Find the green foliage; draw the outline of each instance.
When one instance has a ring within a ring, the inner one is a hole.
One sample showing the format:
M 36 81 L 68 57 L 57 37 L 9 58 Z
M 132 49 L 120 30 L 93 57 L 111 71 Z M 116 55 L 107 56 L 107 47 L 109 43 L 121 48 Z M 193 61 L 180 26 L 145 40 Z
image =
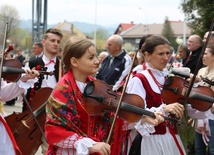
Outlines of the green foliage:
M 96 34 L 98 35 L 96 35 L 98 39 L 106 40 L 108 37 L 108 32 L 104 29 L 99 28 L 99 29 L 96 30 Z M 92 31 L 92 33 L 93 33 L 93 32 Z
M 31 47 L 31 43 L 30 39 L 31 37 L 31 33 L 25 30 L 20 28 L 15 28 L 17 29 L 14 29 L 11 31 L 13 35 L 10 36 L 10 39 L 13 44 L 15 44 L 15 46 L 18 46 L 24 49 L 24 48 L 29 49 L 33 48 Z
M 182 9 L 186 16 L 186 20 L 188 21 L 189 25 L 193 31 L 194 34 L 197 34 L 203 37 L 204 33 L 210 29 L 210 26 L 214 18 L 214 0 L 183 0 L 181 4 Z
M 190 126 L 192 125 L 187 123 L 189 118 L 188 116 L 184 115 L 181 120 L 181 122 L 177 124 L 178 134 L 179 134 L 184 147 L 187 152 L 187 149 L 188 145 L 192 143 L 194 140 L 194 131 L 195 131 L 194 127 Z
M 21 47 L 24 51 L 27 50 L 29 51 L 32 47 L 32 34 L 26 30 L 23 29 L 18 26 L 20 26 L 19 23 L 19 14 L 18 10 L 14 7 L 10 5 L 1 5 L 0 8 L 0 44 L 2 45 L 5 38 L 5 31 L 6 23 L 8 22 L 7 34 L 6 35 L 7 44 L 14 44 L 15 49 L 17 46 Z M 15 51 L 12 51 L 13 54 L 15 54 Z
M 101 51 L 105 49 L 105 42 L 106 40 L 101 39 L 97 39 L 96 42 L 96 48 L 100 51 L 101 49 Z
M 105 41 L 106 41 L 108 37 L 108 32 L 104 29 L 100 28 L 96 30 L 96 44 L 98 51 L 100 49 L 104 49 L 105 47 Z M 94 32 L 95 31 L 91 32 L 89 36 L 91 36 L 91 38 L 94 38 Z
M 168 39 L 168 40 L 173 48 L 176 49 L 177 49 L 177 45 L 178 46 L 176 42 L 175 35 L 173 29 L 172 30 L 171 25 L 168 19 L 168 17 L 166 17 L 165 21 L 163 26 L 162 35 L 163 36 Z
M 130 52 L 131 51 L 135 51 L 137 49 L 134 47 L 133 46 L 131 43 L 125 43 L 123 46 L 123 48 Z
M 0 36 L 0 42 L 3 43 L 4 34 L 5 30 L 6 23 L 8 22 L 7 40 L 9 38 L 10 40 L 10 38 L 13 34 L 14 29 L 18 28 L 19 26 L 19 14 L 16 8 L 12 6 L 8 5 L 1 5 L 0 8 L 0 33 L 1 31 Z

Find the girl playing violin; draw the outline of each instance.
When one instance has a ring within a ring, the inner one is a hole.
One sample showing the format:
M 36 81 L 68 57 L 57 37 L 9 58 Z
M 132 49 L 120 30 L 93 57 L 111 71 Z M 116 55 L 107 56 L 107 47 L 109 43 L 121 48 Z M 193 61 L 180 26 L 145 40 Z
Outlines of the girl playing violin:
M 170 52 L 170 44 L 164 37 L 160 36 L 153 35 L 146 38 L 146 39 L 142 46 L 141 51 L 147 61 L 146 62 L 146 69 L 140 71 L 132 78 L 130 80 L 127 87 L 127 93 L 134 94 L 141 96 L 145 104 L 145 108 L 153 112 L 162 112 L 165 116 L 172 115 L 176 116 L 177 118 L 181 118 L 183 114 L 184 108 L 182 104 L 176 103 L 172 103 L 167 105 L 162 102 L 161 92 L 165 79 L 165 71 L 164 71 L 168 61 Z M 141 150 L 137 150 L 139 154 L 154 155 L 183 155 L 187 153 L 185 153 L 183 145 L 179 136 L 177 133 L 176 127 L 173 123 L 169 123 L 165 122 L 160 124 L 155 127 L 151 125 L 142 125 L 140 121 L 135 125 L 135 129 L 142 135 L 141 146 Z
M 97 54 L 95 45 L 88 39 L 73 37 L 67 41 L 63 50 L 63 55 L 62 59 L 64 66 L 65 74 L 57 84 L 48 100 L 46 111 L 47 113 L 46 125 L 45 127 L 46 135 L 49 146 L 47 154 L 50 155 L 54 155 L 58 154 L 63 155 L 85 155 L 89 154 L 114 155 L 120 155 L 114 152 L 111 152 L 112 149 L 109 144 L 104 142 L 108 135 L 111 124 L 111 115 L 97 116 L 90 116 L 84 107 L 84 103 L 82 94 L 86 85 L 89 81 L 94 80 L 91 75 L 93 75 L 98 71 L 99 67 L 99 61 L 96 56 Z M 163 121 L 163 117 L 157 113 L 155 119 L 148 117 L 144 117 L 141 122 L 149 122 L 156 125 Z M 116 147 L 119 147 L 119 144 L 116 144 Z
M 8 101 L 24 93 L 26 87 L 27 88 L 28 88 L 33 85 L 36 80 L 37 79 L 33 79 L 39 75 L 39 73 L 35 70 L 30 71 L 32 70 L 25 69 L 25 73 L 27 73 L 16 83 L 7 83 L 7 82 L 2 80 L 1 83 L 0 97 L 0 101 Z M 5 113 L 4 114 L 2 103 L 0 103 L 0 146 L 0 154 L 3 155 L 16 155 L 21 154 L 21 153 L 17 145 L 13 136 L 13 135 L 4 119 Z

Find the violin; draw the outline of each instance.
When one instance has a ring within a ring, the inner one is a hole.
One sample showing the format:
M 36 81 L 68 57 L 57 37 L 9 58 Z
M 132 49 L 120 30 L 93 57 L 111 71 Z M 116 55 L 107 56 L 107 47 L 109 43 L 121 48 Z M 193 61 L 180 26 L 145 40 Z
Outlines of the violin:
M 18 113 L 14 112 L 10 115 L 6 116 L 5 119 L 13 134 L 17 144 L 19 147 L 23 155 L 34 155 L 37 151 L 39 147 L 42 142 L 41 139 L 44 132 L 44 126 L 46 119 L 46 114 L 45 110 L 46 102 L 52 91 L 52 88 L 46 87 L 47 88 L 43 88 L 39 89 L 33 98 L 31 104 L 31 109 L 33 110 L 33 114 L 29 109 L 21 113 Z M 43 132 L 41 132 L 39 126 L 40 125 L 41 128 L 42 127 Z M 39 125 L 36 123 L 37 119 L 39 123 Z
M 202 80 L 203 81 L 211 86 L 214 86 L 214 81 L 213 80 L 209 80 L 207 77 L 203 77 L 201 78 Z
M 7 81 L 10 82 L 15 82 L 19 80 L 21 76 L 22 73 L 25 73 L 25 71 L 26 70 L 22 69 L 22 65 L 21 64 L 18 60 L 14 59 L 7 59 L 9 60 L 5 60 L 3 61 L 2 74 L 2 78 Z M 54 72 L 38 71 L 40 74 L 41 75 L 54 75 Z
M 183 78 L 178 76 L 171 76 L 167 78 L 164 84 L 162 92 L 163 102 L 167 104 L 173 103 L 176 102 L 183 104 L 185 104 L 185 100 L 186 96 L 189 86 L 189 82 Z M 194 108 L 200 111 L 205 111 L 211 108 L 214 101 L 214 99 L 213 99 L 213 103 L 210 99 L 209 98 L 214 98 L 214 94 L 214 93 L 211 88 L 204 86 L 199 86 L 197 87 L 193 87 L 190 94 L 188 99 L 188 103 L 191 104 L 192 108 Z M 206 97 L 205 97 L 206 95 L 208 99 L 206 101 Z M 203 98 L 204 96 L 204 100 Z
M 182 72 L 178 70 L 174 69 L 172 69 L 171 73 L 175 75 L 176 75 L 186 78 L 190 78 L 190 73 Z M 210 85 L 210 86 L 214 86 L 214 81 L 212 80 L 210 80 L 206 77 L 201 77 L 201 80 L 206 83 Z
M 8 54 L 9 54 L 10 51 L 14 50 L 14 45 L 10 44 L 6 50 L 5 48 L 4 54 L 4 58 L 2 66 L 2 75 L 1 75 L 3 79 L 9 82 L 17 82 L 20 78 L 22 73 L 25 73 L 24 69 L 22 69 L 22 65 L 18 60 L 14 59 L 6 59 Z M 54 75 L 54 72 L 39 71 L 40 75 Z
M 10 82 L 15 82 L 19 80 L 21 76 L 21 74 L 15 74 L 12 72 L 7 72 L 7 67 L 14 68 L 20 68 L 22 67 L 20 62 L 18 60 L 14 59 L 7 59 L 9 60 L 5 60 L 3 61 L 2 74 L 2 78 L 7 81 Z
M 22 73 L 25 73 L 24 69 L 22 69 L 22 65 L 18 60 L 14 59 L 6 59 L 6 58 L 10 51 L 14 50 L 14 45 L 11 44 L 10 46 L 9 44 L 7 49 L 5 49 L 4 54 L 4 58 L 2 66 L 2 75 L 1 75 L 3 79 L 9 82 L 17 82 L 20 78 Z M 39 71 L 40 75 L 42 74 L 43 75 L 54 75 L 54 72 Z
M 6 40 L 5 42 L 8 25 L 8 22 L 7 22 L 5 30 L 5 36 L 4 40 L 3 49 L 0 53 L 1 56 L 0 61 L 0 76 L 2 79 L 2 73 L 3 75 L 2 71 L 3 63 L 6 59 L 9 52 L 14 49 L 14 46 L 12 45 L 8 45 L 8 47 L 9 48 L 5 49 Z M 0 84 L 1 86 L 1 82 L 0 80 Z
M 119 98 L 120 100 L 120 95 L 113 91 L 112 90 L 112 86 L 111 86 L 100 80 L 93 80 L 95 81 L 90 81 L 86 86 L 83 93 L 83 98 L 87 112 L 91 115 L 101 115 L 107 112 L 115 112 L 118 102 Z M 142 115 L 146 115 L 155 118 L 155 114 L 152 112 L 144 109 L 145 107 L 143 99 L 139 96 L 135 94 L 129 94 L 125 93 L 123 97 L 122 103 L 118 114 L 119 117 L 129 122 L 136 122 L 142 118 Z M 172 122 L 178 121 L 173 118 L 168 117 L 164 117 L 165 120 L 174 121 Z

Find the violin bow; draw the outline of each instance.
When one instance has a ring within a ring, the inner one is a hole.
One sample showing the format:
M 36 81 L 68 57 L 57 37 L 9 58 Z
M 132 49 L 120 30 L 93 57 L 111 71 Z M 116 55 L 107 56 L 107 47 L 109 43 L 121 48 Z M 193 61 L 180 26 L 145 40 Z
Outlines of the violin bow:
M 0 64 L 0 79 L 2 76 L 2 69 L 3 65 L 4 53 L 6 45 L 7 34 L 8 28 L 8 21 L 7 21 L 5 26 L 5 30 L 3 44 L 3 48 L 4 49 L 0 50 L 0 55 L 1 59 Z M 1 78 L 0 80 L 0 91 L 1 89 Z
M 209 31 L 208 36 L 204 45 L 202 49 L 202 51 L 197 62 L 196 68 L 194 72 L 194 74 L 191 81 L 190 82 L 189 87 L 187 91 L 184 103 L 185 107 L 186 110 L 186 104 L 188 101 L 188 99 L 190 95 L 192 88 L 194 84 L 195 78 L 196 80 L 197 73 L 199 69 L 199 66 L 202 60 L 202 58 L 205 52 L 207 46 L 210 40 L 212 31 L 214 27 L 214 19 L 213 17 L 212 21 Z
M 106 142 L 107 143 L 109 144 L 110 140 L 112 136 L 113 131 L 116 121 L 117 116 L 119 112 L 122 102 L 123 97 L 125 93 L 126 88 L 128 83 L 128 81 L 132 72 L 132 69 L 134 65 L 134 62 L 136 58 L 137 53 L 136 51 L 132 61 L 129 72 L 128 73 L 123 87 L 122 92 L 120 97 L 119 102 L 117 106 L 115 114 L 113 119 L 112 126 L 111 126 L 109 134 L 107 139 Z

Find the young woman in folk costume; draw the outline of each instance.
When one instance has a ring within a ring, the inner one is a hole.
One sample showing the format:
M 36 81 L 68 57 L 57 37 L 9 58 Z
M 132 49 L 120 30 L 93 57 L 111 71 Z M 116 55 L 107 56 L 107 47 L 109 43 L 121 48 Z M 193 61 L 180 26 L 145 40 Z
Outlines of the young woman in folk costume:
M 162 87 L 165 81 L 165 74 L 164 69 L 166 66 L 169 58 L 170 50 L 170 45 L 168 41 L 163 37 L 154 35 L 147 38 L 142 46 L 141 51 L 144 56 L 146 60 L 146 69 L 140 71 L 131 78 L 126 89 L 127 93 L 140 95 L 144 101 L 145 108 L 153 112 L 162 112 L 166 116 L 170 115 L 174 115 L 178 118 L 182 117 L 184 109 L 183 105 L 178 103 L 164 104 L 162 101 L 161 93 Z M 136 123 L 135 128 L 138 132 L 138 133 L 142 135 L 141 146 L 139 151 L 141 155 L 182 155 L 186 154 L 180 138 L 177 133 L 176 126 L 172 123 L 164 122 L 153 128 L 153 126 L 144 124 L 144 127 L 140 126 L 140 123 Z M 144 130 L 147 128 L 149 130 Z
M 90 75 L 94 75 L 97 71 L 99 67 L 99 62 L 96 56 L 97 54 L 95 46 L 90 40 L 81 38 L 73 37 L 68 40 L 65 45 L 63 55 L 63 59 L 64 68 L 66 73 L 57 84 L 50 97 L 48 101 L 46 110 L 47 114 L 47 117 L 45 129 L 48 143 L 49 143 L 48 155 L 69 155 L 83 155 L 92 154 L 111 155 L 109 154 L 120 155 L 114 150 L 121 151 L 118 143 L 111 143 L 111 146 L 104 142 L 108 136 L 109 130 L 111 126 L 112 115 L 108 114 L 101 116 L 90 116 L 84 107 L 84 103 L 82 95 L 84 89 L 86 85 L 89 81 L 94 80 Z M 156 114 L 158 118 L 154 119 L 149 117 L 145 117 L 142 121 L 148 121 L 156 125 L 162 121 L 163 121 L 163 117 Z M 120 134 L 114 134 L 112 139 L 118 142 L 117 139 L 122 137 L 121 132 L 117 132 Z M 121 126 L 116 125 L 115 130 L 121 130 Z
M 210 155 L 214 155 L 214 106 L 210 107 L 212 108 L 204 112 L 202 112 L 192 109 L 188 109 L 189 114 L 192 118 L 196 118 L 195 123 L 195 136 L 194 134 L 195 140 L 195 153 L 196 155 L 207 154 L 207 150 L 208 151 Z M 195 82 L 199 85 L 203 86 L 207 86 L 210 87 L 214 92 L 214 86 L 207 83 L 202 80 L 202 77 L 205 78 L 209 79 L 210 81 L 214 81 L 214 45 L 209 43 L 206 49 L 202 58 L 203 65 L 207 66 L 202 68 L 198 71 Z M 193 74 L 189 75 L 192 79 Z M 205 149 L 207 148 L 206 145 L 210 149 Z M 200 105 L 200 101 L 198 101 L 199 103 Z

